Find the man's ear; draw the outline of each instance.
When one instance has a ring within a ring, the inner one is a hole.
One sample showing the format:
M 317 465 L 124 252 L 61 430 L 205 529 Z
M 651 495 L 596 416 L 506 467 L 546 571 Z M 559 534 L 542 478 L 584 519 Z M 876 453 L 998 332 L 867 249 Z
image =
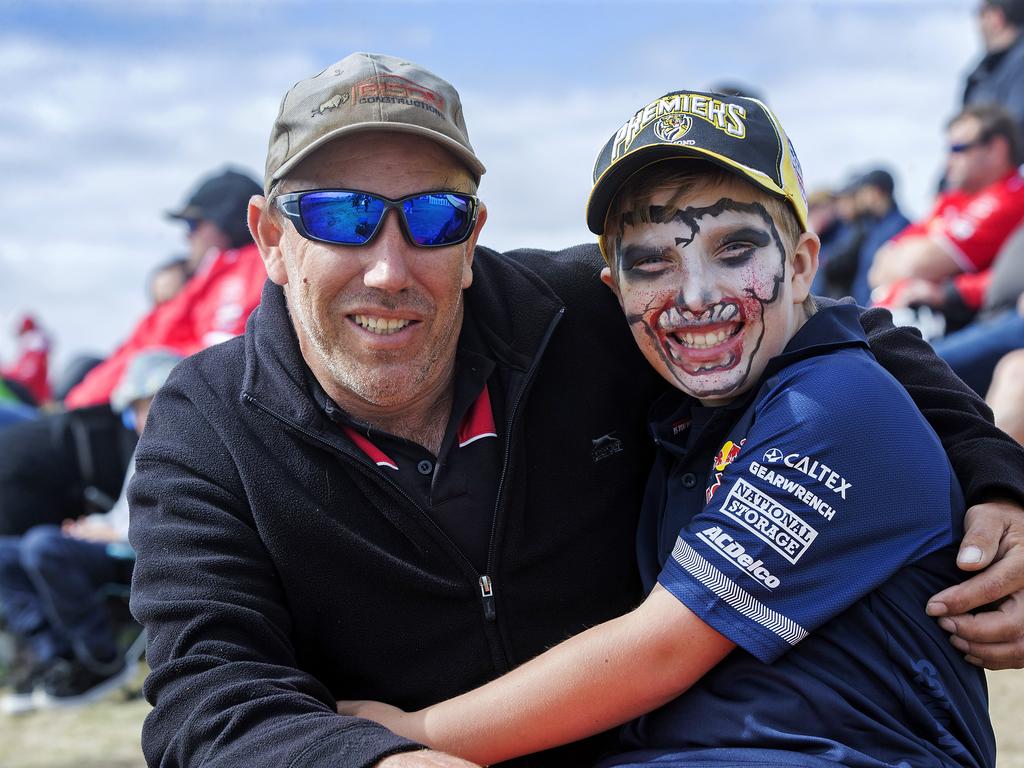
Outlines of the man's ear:
M 250 232 L 259 250 L 269 277 L 276 284 L 282 286 L 287 284 L 288 278 L 283 255 L 280 248 L 280 243 L 283 233 L 279 220 L 270 210 L 267 199 L 261 195 L 255 195 L 250 198 L 247 213 L 247 219 Z
M 622 305 L 622 299 L 619 287 L 609 267 L 603 267 L 600 273 L 600 279 L 613 293 L 619 302 L 620 306 Z
M 794 304 L 801 304 L 810 294 L 812 283 L 818 267 L 818 256 L 820 248 L 820 241 L 817 235 L 811 232 L 804 232 L 798 240 L 792 260 L 792 300 Z
M 478 209 L 476 223 L 473 232 L 466 243 L 465 252 L 465 260 L 462 287 L 464 289 L 469 288 L 473 281 L 472 266 L 474 251 L 476 245 L 481 231 L 487 219 L 487 209 L 484 203 L 480 201 Z

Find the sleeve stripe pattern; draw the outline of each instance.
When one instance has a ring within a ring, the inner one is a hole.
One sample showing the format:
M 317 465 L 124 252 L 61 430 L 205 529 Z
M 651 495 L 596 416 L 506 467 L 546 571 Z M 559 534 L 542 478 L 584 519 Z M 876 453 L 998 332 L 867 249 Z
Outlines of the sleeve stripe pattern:
M 807 631 L 794 621 L 772 610 L 737 585 L 706 560 L 681 538 L 678 538 L 672 553 L 673 559 L 693 577 L 733 608 L 746 617 L 762 625 L 793 647 L 808 635 Z

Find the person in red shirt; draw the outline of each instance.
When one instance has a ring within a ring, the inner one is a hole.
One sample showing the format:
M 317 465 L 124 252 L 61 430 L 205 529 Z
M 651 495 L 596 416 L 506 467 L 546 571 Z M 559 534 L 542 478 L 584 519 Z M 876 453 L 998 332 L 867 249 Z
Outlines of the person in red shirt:
M 181 291 L 171 299 L 156 306 L 140 321 L 126 341 L 106 360 L 90 372 L 81 383 L 68 393 L 64 404 L 69 408 L 78 408 L 106 403 L 129 361 L 137 352 L 150 347 L 162 347 L 186 355 L 242 333 L 249 315 L 258 304 L 267 273 L 249 233 L 245 217 L 245 208 L 251 196 L 262 192 L 262 188 L 251 178 L 235 171 L 228 170 L 204 180 L 183 207 L 167 215 L 188 225 L 189 254 L 186 266 L 192 276 Z
M 1024 159 L 1015 122 L 1009 113 L 994 104 L 965 107 L 948 125 L 947 191 L 940 196 L 929 216 L 909 226 L 879 250 L 868 277 L 875 303 L 893 308 L 925 304 L 940 309 L 957 302 L 973 312 L 980 308 L 989 277 L 988 269 L 1010 235 L 1024 222 L 1024 179 L 1017 168 Z
M 51 399 L 51 390 L 48 378 L 48 361 L 50 349 L 50 340 L 31 315 L 26 314 L 17 325 L 18 357 L 14 362 L 3 368 L 0 374 L 5 378 L 21 384 L 31 395 L 37 405 L 43 405 Z
M 246 218 L 249 199 L 263 188 L 246 174 L 228 170 L 204 178 L 183 207 L 168 214 L 170 218 L 188 225 L 188 268 L 192 275 L 179 294 L 149 310 L 118 349 L 93 369 L 66 396 L 63 403 L 68 410 L 0 430 L 0 535 L 20 535 L 34 525 L 54 523 L 94 511 L 96 500 L 116 496 L 134 440 L 109 407 L 110 396 L 130 360 L 143 350 L 159 347 L 185 356 L 241 333 L 251 312 L 257 307 L 267 272 L 249 233 Z

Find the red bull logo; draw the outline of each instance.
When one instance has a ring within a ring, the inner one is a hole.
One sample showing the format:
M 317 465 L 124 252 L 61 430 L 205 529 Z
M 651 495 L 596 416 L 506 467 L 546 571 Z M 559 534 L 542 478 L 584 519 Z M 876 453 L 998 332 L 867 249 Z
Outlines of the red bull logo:
M 720 487 L 721 483 L 722 472 L 733 462 L 738 455 L 746 439 L 742 439 L 738 444 L 728 441 L 720 448 L 713 461 L 713 470 L 715 474 L 713 483 L 706 490 L 706 504 L 710 502 L 716 490 Z
M 742 440 L 740 444 L 735 444 L 731 441 L 727 441 L 719 450 L 715 457 L 713 464 L 715 470 L 720 472 L 725 470 L 728 465 L 732 463 L 739 453 L 743 442 Z

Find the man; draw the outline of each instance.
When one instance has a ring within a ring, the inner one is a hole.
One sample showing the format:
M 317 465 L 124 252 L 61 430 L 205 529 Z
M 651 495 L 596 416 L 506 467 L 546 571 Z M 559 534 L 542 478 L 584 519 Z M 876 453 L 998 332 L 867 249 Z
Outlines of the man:
M 869 306 L 871 301 L 868 275 L 876 254 L 881 247 L 910 223 L 900 210 L 895 199 L 895 183 L 891 174 L 881 167 L 867 172 L 858 179 L 854 194 L 855 204 L 859 214 L 869 222 L 865 232 L 865 236 L 858 252 L 857 265 L 850 295 L 862 306 Z
M 191 274 L 188 259 L 177 257 L 160 264 L 153 269 L 148 280 L 148 290 L 151 306 L 158 306 L 175 297 L 185 286 Z
M 1004 242 L 1024 219 L 1024 179 L 1017 168 L 1024 159 L 1016 123 L 1004 109 L 992 105 L 968 106 L 948 124 L 947 192 L 939 196 L 931 213 L 924 219 L 908 227 L 878 251 L 868 277 L 876 303 L 891 306 L 966 304 L 975 310 L 980 307 L 988 277 L 988 270 Z
M 476 244 L 487 211 L 474 194 L 483 167 L 470 146 L 458 94 L 449 84 L 412 63 L 383 55 L 353 54 L 288 91 L 272 132 L 263 195 L 252 199 L 249 222 L 271 277 L 245 335 L 184 362 L 156 400 L 130 492 L 133 545 L 138 553 L 131 609 L 150 631 L 148 698 L 156 705 L 144 728 L 143 748 L 151 765 L 461 766 L 455 758 L 428 751 L 368 721 L 335 714 L 338 698 L 374 698 L 413 708 L 453 695 L 516 666 L 559 640 L 636 605 L 640 588 L 632 542 L 652 449 L 642 425 L 649 402 L 663 389 L 632 343 L 612 296 L 598 282 L 600 255 L 592 245 L 557 253 L 521 251 L 500 255 Z M 879 359 L 900 368 L 932 417 L 950 417 L 948 446 L 972 500 L 1022 497 L 1014 479 L 1024 459 L 986 423 L 962 416 L 962 403 L 981 408 L 960 390 L 946 397 L 937 381 L 958 386 L 914 338 L 867 314 Z M 972 655 L 994 651 L 1001 664 L 1017 664 L 1016 634 L 988 615 L 981 632 L 993 645 L 971 645 Z M 586 765 L 604 742 L 596 741 L 531 758 L 530 765 Z M 933 612 L 954 614 L 949 627 L 964 626 L 964 604 L 948 593 L 934 598 Z M 987 564 L 996 544 L 981 536 L 968 540 L 969 561 Z M 986 506 L 977 515 L 1016 526 L 1016 509 Z M 1020 580 L 1012 560 L 1000 566 L 1014 590 Z M 969 434 L 975 451 L 958 450 Z
M 1024 127 L 1024 24 L 1024 0 L 982 0 L 978 10 L 978 19 L 985 55 L 974 70 L 967 76 L 963 98 L 964 105 L 999 104 L 1009 111 L 1019 126 Z
M 111 356 L 89 373 L 81 383 L 70 391 L 64 402 L 69 409 L 105 403 L 132 356 L 146 347 L 167 347 L 186 355 L 241 333 L 248 316 L 258 303 L 265 272 L 245 223 L 244 210 L 249 197 L 260 192 L 259 184 L 246 175 L 230 169 L 203 179 L 182 209 L 168 213 L 168 218 L 185 223 L 188 228 L 189 254 L 186 267 L 191 277 L 182 290 L 171 300 L 155 306 L 136 326 L 129 337 Z

